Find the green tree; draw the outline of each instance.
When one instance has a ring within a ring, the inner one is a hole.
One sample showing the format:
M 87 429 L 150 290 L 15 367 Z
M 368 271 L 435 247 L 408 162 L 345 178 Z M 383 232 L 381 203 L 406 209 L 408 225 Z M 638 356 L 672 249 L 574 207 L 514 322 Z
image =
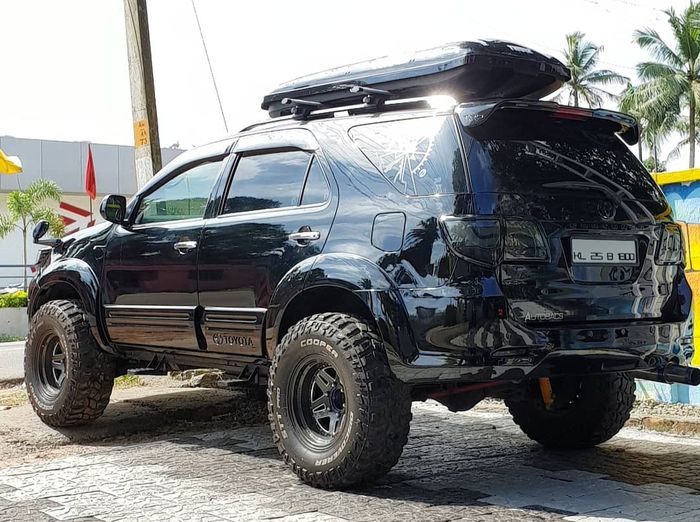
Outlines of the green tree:
M 688 135 L 687 141 L 689 148 L 689 167 L 693 169 L 695 162 L 697 93 L 700 85 L 700 11 L 698 4 L 692 2 L 679 16 L 672 8 L 665 11 L 674 40 L 672 44 L 666 43 L 655 29 L 647 28 L 635 31 L 634 38 L 640 47 L 650 52 L 655 61 L 642 62 L 637 65 L 637 73 L 643 83 L 638 87 L 640 97 L 645 107 L 646 113 L 656 118 L 662 118 L 664 114 L 670 113 L 678 115 L 687 109 L 688 119 L 687 129 Z
M 645 96 L 645 89 L 639 86 L 629 85 L 620 97 L 619 110 L 635 117 L 639 123 L 640 133 L 640 139 L 638 143 L 639 150 L 638 155 L 640 160 L 644 161 L 645 165 L 654 165 L 652 170 L 661 171 L 665 163 L 659 159 L 659 147 L 671 136 L 674 131 L 683 131 L 683 120 L 676 111 L 668 111 L 660 113 L 650 106 L 649 100 Z M 643 145 L 649 150 L 650 156 L 649 160 L 643 160 Z
M 582 100 L 590 107 L 598 107 L 602 105 L 604 99 L 616 99 L 615 95 L 600 87 L 615 84 L 625 84 L 629 82 L 628 78 L 610 70 L 596 68 L 604 47 L 585 40 L 585 34 L 581 32 L 575 32 L 566 36 L 567 45 L 564 51 L 565 62 L 571 73 L 571 79 L 563 86 L 563 92 L 560 97 L 568 95 L 567 103 L 579 107 Z
M 56 211 L 45 204 L 51 201 L 60 202 L 61 190 L 55 182 L 43 179 L 39 179 L 30 184 L 26 189 L 13 191 L 7 195 L 7 214 L 0 214 L 0 239 L 4 238 L 14 230 L 21 230 L 23 238 L 23 263 L 24 267 L 23 276 L 25 291 L 27 287 L 27 232 L 41 220 L 45 220 L 49 223 L 51 233 L 56 237 L 60 237 L 64 231 L 64 224 L 62 219 Z

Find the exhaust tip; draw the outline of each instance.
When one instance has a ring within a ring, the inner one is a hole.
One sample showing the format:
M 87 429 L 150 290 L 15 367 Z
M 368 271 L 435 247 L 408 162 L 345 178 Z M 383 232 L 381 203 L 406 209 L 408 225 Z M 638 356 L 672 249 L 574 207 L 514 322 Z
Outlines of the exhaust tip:
M 688 368 L 688 384 L 693 385 L 691 386 L 696 386 L 700 384 L 700 368 Z

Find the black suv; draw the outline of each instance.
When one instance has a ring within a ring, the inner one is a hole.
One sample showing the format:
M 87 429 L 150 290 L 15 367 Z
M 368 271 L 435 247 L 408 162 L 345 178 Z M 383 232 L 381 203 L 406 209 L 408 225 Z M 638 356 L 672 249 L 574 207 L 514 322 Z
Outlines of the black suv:
M 662 192 L 620 138 L 633 144 L 638 130 L 633 119 L 614 112 L 566 107 L 522 96 L 552 92 L 567 76 L 557 61 L 512 44 L 479 42 L 412 61 L 409 67 L 371 63 L 354 76 L 343 69 L 284 85 L 262 103 L 276 119 L 249 127 L 235 136 L 181 154 L 128 202 L 121 196 L 107 196 L 100 211 L 107 222 L 59 240 L 42 239 L 45 227 L 38 225 L 34 240 L 52 247 L 43 251 L 30 290 L 30 328 L 25 361 L 27 387 L 34 410 L 51 426 L 78 425 L 98 418 L 109 402 L 114 376 L 133 368 L 161 371 L 191 367 L 217 367 L 244 385 L 266 385 L 272 434 L 284 459 L 303 480 L 320 487 L 343 487 L 383 475 L 397 462 L 408 436 L 412 400 L 435 399 L 454 411 L 468 410 L 486 396 L 502 398 L 525 433 L 545 446 L 561 449 L 590 447 L 613 437 L 627 420 L 634 398 L 634 377 L 698 385 L 700 370 L 687 367 L 693 349 L 683 336 L 691 307 L 691 292 L 685 277 L 682 236 Z M 476 100 L 441 108 L 431 107 L 425 86 L 445 85 Z M 427 67 L 415 82 L 416 62 Z

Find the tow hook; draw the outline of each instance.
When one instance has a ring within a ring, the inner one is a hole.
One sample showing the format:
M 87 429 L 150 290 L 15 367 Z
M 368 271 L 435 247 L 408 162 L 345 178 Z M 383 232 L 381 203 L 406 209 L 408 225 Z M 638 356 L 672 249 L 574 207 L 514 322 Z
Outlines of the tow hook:
M 554 396 L 552 388 L 550 379 L 547 377 L 542 377 L 538 379 L 541 394 L 546 410 L 550 410 L 554 402 Z

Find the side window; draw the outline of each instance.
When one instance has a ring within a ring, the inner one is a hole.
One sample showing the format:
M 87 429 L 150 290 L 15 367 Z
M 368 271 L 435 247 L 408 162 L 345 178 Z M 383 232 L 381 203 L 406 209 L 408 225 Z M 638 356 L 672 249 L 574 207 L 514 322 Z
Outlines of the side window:
M 201 163 L 178 175 L 146 196 L 141 200 L 135 221 L 136 224 L 145 224 L 203 217 L 213 187 L 216 181 L 224 160 Z
M 426 117 L 369 124 L 355 127 L 349 130 L 350 136 L 364 154 L 387 180 L 401 192 L 408 195 L 421 196 L 450 193 L 462 193 L 467 191 L 466 178 L 459 141 L 455 131 L 452 118 L 448 116 L 432 116 Z
M 242 156 L 238 161 L 224 206 L 224 214 L 295 206 L 299 204 L 304 181 L 311 155 L 303 151 L 288 151 L 284 152 Z
M 303 205 L 315 204 L 322 203 L 330 199 L 330 188 L 327 180 L 323 173 L 317 158 L 315 156 L 312 160 L 306 180 L 303 192 L 301 203 Z

